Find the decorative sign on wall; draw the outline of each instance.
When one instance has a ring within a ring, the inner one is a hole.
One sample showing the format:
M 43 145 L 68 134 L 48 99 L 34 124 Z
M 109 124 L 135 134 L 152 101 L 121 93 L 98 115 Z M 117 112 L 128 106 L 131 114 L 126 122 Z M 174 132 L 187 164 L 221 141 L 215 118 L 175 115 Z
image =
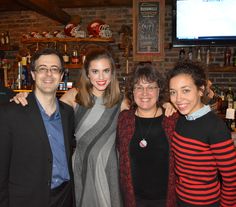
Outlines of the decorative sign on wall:
M 133 0 L 133 55 L 134 61 L 163 61 L 164 57 L 164 32 L 165 4 L 165 0 Z

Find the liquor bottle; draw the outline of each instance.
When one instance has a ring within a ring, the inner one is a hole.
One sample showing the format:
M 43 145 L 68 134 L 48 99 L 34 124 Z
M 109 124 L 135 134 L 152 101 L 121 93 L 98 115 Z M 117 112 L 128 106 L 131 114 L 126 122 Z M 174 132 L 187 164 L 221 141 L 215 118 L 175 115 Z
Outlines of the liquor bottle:
M 189 61 L 192 61 L 193 59 L 193 55 L 192 48 L 190 46 L 188 53 L 188 57 Z
M 69 56 L 67 52 L 67 44 L 64 44 L 64 50 L 63 59 L 65 64 L 68 64 L 69 62 Z
M 231 49 L 228 47 L 226 47 L 224 55 L 224 64 L 225 66 L 229 66 L 230 65 L 231 55 Z
M 179 59 L 180 61 L 184 61 L 185 59 L 185 52 L 184 48 L 181 48 L 179 52 Z
M 233 131 L 232 126 L 233 121 L 234 123 L 235 117 L 235 109 L 229 108 L 227 108 L 226 113 L 226 117 L 225 115 L 226 121 L 225 119 L 226 125 L 227 125 L 229 130 L 232 131 Z
M 197 61 L 200 62 L 202 61 L 201 54 L 201 48 L 199 47 L 197 51 Z
M 63 80 L 64 82 L 64 86 L 63 90 L 68 90 L 68 86 L 67 85 L 69 78 L 69 70 L 67 67 L 64 72 Z
M 228 104 L 226 100 L 226 97 L 224 89 L 222 88 L 221 92 L 220 93 L 220 97 L 222 101 L 221 104 L 221 113 L 224 114 L 225 114 L 226 110 L 228 106 Z
M 5 43 L 6 45 L 10 45 L 10 39 L 9 32 L 7 30 L 5 37 Z
M 83 65 L 86 58 L 86 50 L 84 49 L 82 50 L 80 56 L 81 54 L 81 59 Z
M 79 63 L 79 59 L 78 52 L 77 50 L 73 50 L 71 59 L 71 63 L 74 64 L 78 64 Z
M 234 49 L 233 58 L 233 65 L 235 68 L 236 64 L 236 49 Z
M 234 96 L 233 104 L 233 108 L 236 109 L 236 96 Z
M 31 52 L 28 52 L 27 57 L 27 64 L 29 65 L 31 62 L 31 57 L 32 57 L 30 53 Z
M 22 81 L 21 83 L 22 77 L 22 69 L 21 62 L 18 62 L 18 70 L 17 83 L 17 89 L 21 89 L 21 85 Z
M 228 103 L 228 108 L 232 108 L 231 109 L 233 108 L 234 94 L 231 87 L 229 87 L 225 94 L 227 103 Z
M 206 53 L 206 65 L 208 66 L 210 63 L 211 58 L 210 47 L 208 47 Z
M 4 46 L 5 44 L 5 33 L 3 31 L 1 34 L 1 46 Z
M 25 56 L 23 57 L 22 58 L 21 62 L 22 70 L 22 74 L 21 79 L 22 83 L 21 85 L 23 89 L 27 89 L 28 85 L 28 74 L 27 61 L 27 57 Z

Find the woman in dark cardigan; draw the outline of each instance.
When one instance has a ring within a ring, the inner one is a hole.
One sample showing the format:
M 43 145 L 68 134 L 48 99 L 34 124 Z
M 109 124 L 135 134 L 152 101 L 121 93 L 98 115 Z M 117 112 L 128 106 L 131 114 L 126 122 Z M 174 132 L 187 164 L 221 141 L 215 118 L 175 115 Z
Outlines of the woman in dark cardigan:
M 117 148 L 119 153 L 120 179 L 121 188 L 125 207 L 143 207 L 147 206 L 164 207 L 175 207 L 175 184 L 174 163 L 170 141 L 178 115 L 177 113 L 169 117 L 163 116 L 163 110 L 160 106 L 162 99 L 164 102 L 164 85 L 162 81 L 161 76 L 156 69 L 150 64 L 139 64 L 130 77 L 129 84 L 127 88 L 127 97 L 130 101 L 131 108 L 121 112 L 118 119 L 117 136 Z

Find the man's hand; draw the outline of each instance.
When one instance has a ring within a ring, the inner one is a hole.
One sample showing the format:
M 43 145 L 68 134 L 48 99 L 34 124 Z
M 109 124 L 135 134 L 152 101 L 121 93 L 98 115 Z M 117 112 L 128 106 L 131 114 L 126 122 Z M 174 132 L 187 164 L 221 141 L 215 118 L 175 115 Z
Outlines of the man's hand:
M 13 101 L 18 104 L 21 104 L 22 106 L 26 106 L 28 103 L 27 99 L 26 99 L 29 93 L 27 92 L 21 92 L 17 94 L 11 99 L 10 98 L 10 102 L 14 102 Z

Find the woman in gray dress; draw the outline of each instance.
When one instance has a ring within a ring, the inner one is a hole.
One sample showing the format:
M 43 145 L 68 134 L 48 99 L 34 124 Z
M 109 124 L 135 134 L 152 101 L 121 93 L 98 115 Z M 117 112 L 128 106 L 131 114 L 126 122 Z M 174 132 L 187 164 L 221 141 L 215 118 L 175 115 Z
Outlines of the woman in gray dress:
M 117 117 L 121 109 L 121 100 L 118 80 L 116 74 L 115 65 L 112 57 L 109 52 L 103 49 L 96 49 L 87 54 L 79 83 L 79 89 L 72 89 L 62 96 L 61 100 L 73 106 L 75 110 L 75 133 L 77 143 L 73 158 L 74 175 L 76 199 L 76 207 L 121 207 L 121 201 L 118 182 L 118 170 L 117 157 L 115 148 L 115 144 Z

